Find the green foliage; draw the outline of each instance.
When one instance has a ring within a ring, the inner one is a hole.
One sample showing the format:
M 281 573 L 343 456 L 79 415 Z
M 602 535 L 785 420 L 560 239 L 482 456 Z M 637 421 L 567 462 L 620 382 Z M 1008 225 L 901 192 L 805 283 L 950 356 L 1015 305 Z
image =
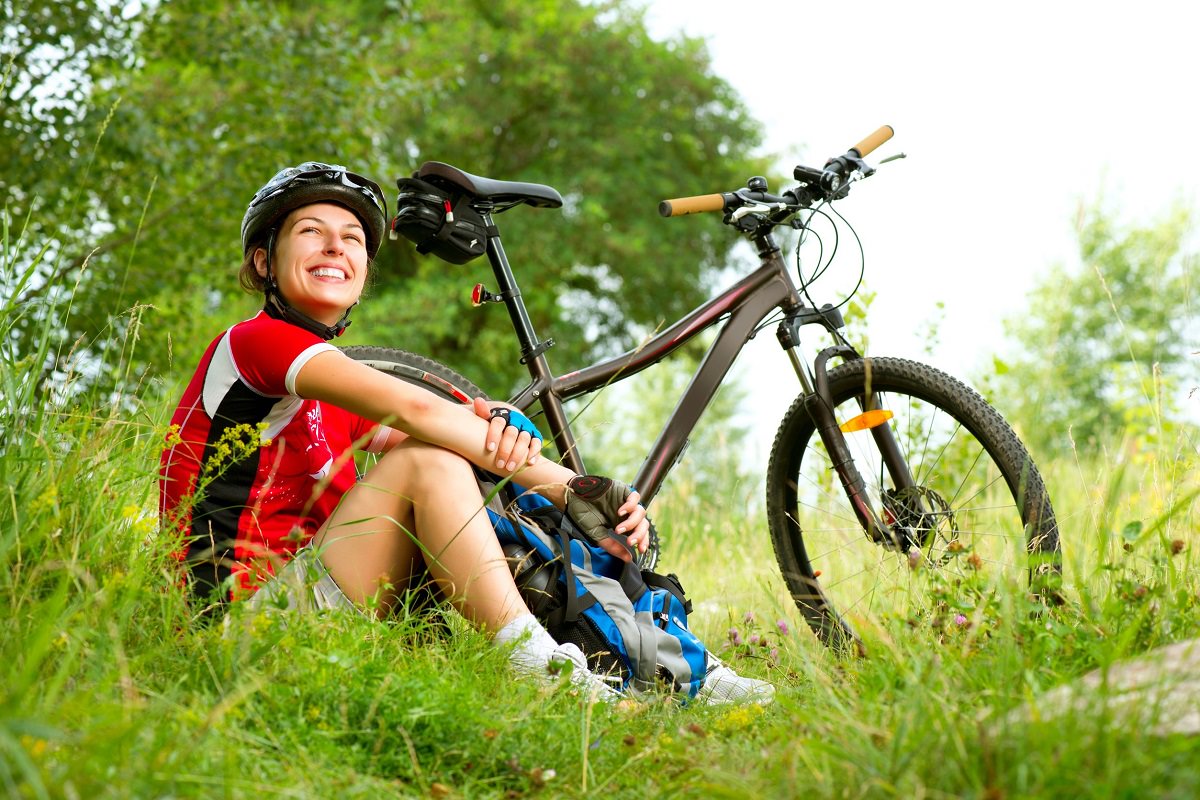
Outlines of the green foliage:
M 114 13 L 107 2 L 75 2 L 77 25 L 96 42 L 73 63 L 93 77 L 61 104 L 71 112 L 56 127 L 41 126 L 45 142 L 13 152 L 7 162 L 24 164 L 24 173 L 4 177 L 0 187 L 23 201 L 12 210 L 19 219 L 37 194 L 43 218 L 62 222 L 36 234 L 57 237 L 40 290 L 73 281 L 90 252 L 68 338 L 91 341 L 136 300 L 165 312 L 140 349 L 152 372 L 168 371 L 170 353 L 189 363 L 219 326 L 248 314 L 255 302 L 236 290 L 240 220 L 250 194 L 277 168 L 311 158 L 338 161 L 387 183 L 429 159 L 447 161 L 477 174 L 552 184 L 568 199 L 563 212 L 520 209 L 499 220 L 536 326 L 561 344 L 554 354 L 563 364 L 576 363 L 607 337 L 623 336 L 694 305 L 708 293 L 705 281 L 733 241 L 719 226 L 662 221 L 654 211 L 658 199 L 735 186 L 762 167 L 745 156 L 760 139 L 733 90 L 711 74 L 704 44 L 695 40 L 654 41 L 628 2 L 355 2 L 294 4 L 198 0 L 155 4 L 112 34 L 98 32 Z M 384 248 L 375 267 L 375 293 L 359 308 L 351 335 L 435 355 L 503 394 L 520 371 L 504 320 L 463 313 L 470 284 L 486 279 L 486 261 L 452 269 L 402 241 Z M 9 61 L 11 93 L 37 71 L 25 61 Z M 4 105 L 5 125 L 28 124 L 16 106 Z M 59 33 L 62 48 L 74 32 Z M 563 304 L 568 294 L 585 302 Z
M 1200 370 L 1193 354 L 1195 340 L 1197 255 L 1188 249 L 1188 237 L 1195 229 L 1191 213 L 1179 208 L 1149 226 L 1123 228 L 1097 206 L 1086 213 L 1078 230 L 1082 271 L 1072 272 L 1061 266 L 1051 269 L 1031 293 L 1028 311 L 1008 324 L 1009 330 L 1023 353 L 1009 363 L 998 362 L 996 371 L 1008 373 L 998 387 L 1002 407 L 1022 427 L 1024 436 L 1037 453 L 1065 453 L 1074 443 L 1088 450 L 1118 440 L 1128 428 L 1151 441 L 1166 441 L 1179 421 L 1185 389 L 1196 385 Z

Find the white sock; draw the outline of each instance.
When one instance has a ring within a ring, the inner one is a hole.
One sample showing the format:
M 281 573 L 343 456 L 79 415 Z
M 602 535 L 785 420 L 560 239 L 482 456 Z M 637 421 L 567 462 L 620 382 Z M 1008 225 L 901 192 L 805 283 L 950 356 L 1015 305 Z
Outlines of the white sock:
M 516 666 L 526 671 L 543 672 L 558 644 L 550 635 L 533 614 L 526 614 L 511 621 L 498 631 L 493 638 L 493 644 L 500 647 L 513 645 L 509 660 Z

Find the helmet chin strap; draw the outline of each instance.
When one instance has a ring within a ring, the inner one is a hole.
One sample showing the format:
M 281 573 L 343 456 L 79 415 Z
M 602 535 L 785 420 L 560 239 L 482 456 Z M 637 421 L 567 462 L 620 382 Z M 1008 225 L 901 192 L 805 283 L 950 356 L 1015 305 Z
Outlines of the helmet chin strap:
M 351 323 L 349 317 L 356 301 L 333 326 L 326 325 L 289 305 L 280 293 L 278 284 L 272 271 L 273 249 L 276 233 L 273 229 L 269 236 L 267 246 L 267 284 L 265 292 L 266 297 L 263 311 L 273 318 L 282 320 L 298 326 L 328 341 L 341 335 Z

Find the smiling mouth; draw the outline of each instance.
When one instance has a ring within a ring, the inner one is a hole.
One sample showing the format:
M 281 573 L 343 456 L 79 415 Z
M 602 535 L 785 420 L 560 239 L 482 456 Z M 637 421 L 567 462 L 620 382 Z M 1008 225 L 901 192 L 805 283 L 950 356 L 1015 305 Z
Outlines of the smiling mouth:
M 340 280 L 346 280 L 346 275 L 344 271 L 338 268 L 324 267 L 318 267 L 309 273 L 314 277 L 321 278 L 332 278 Z

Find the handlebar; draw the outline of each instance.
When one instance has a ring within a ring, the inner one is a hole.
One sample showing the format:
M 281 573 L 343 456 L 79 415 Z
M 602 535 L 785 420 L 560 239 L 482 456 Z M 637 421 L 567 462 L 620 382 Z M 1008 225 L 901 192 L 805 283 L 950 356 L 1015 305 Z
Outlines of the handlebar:
M 659 205 L 659 214 L 665 217 L 679 216 L 702 212 L 723 211 L 727 202 L 734 195 L 716 193 L 661 201 Z
M 883 125 L 874 132 L 854 146 L 851 150 L 857 153 L 858 158 L 863 158 L 894 136 L 894 129 L 888 125 Z
M 829 159 L 821 170 L 804 167 L 795 167 L 795 179 L 819 186 L 821 193 L 830 200 L 842 196 L 848 188 L 843 182 L 849 172 L 860 169 L 867 176 L 873 172 L 861 160 L 895 135 L 894 130 L 890 125 L 883 125 L 849 150 L 844 155 Z M 673 217 L 705 212 L 728 212 L 748 201 L 759 202 L 767 198 L 771 201 L 783 199 L 772 196 L 750 198 L 746 190 L 736 192 L 711 194 L 663 200 L 659 204 L 659 214 L 664 217 Z M 796 198 L 796 205 L 805 206 L 815 198 L 810 190 L 803 187 L 784 195 Z

